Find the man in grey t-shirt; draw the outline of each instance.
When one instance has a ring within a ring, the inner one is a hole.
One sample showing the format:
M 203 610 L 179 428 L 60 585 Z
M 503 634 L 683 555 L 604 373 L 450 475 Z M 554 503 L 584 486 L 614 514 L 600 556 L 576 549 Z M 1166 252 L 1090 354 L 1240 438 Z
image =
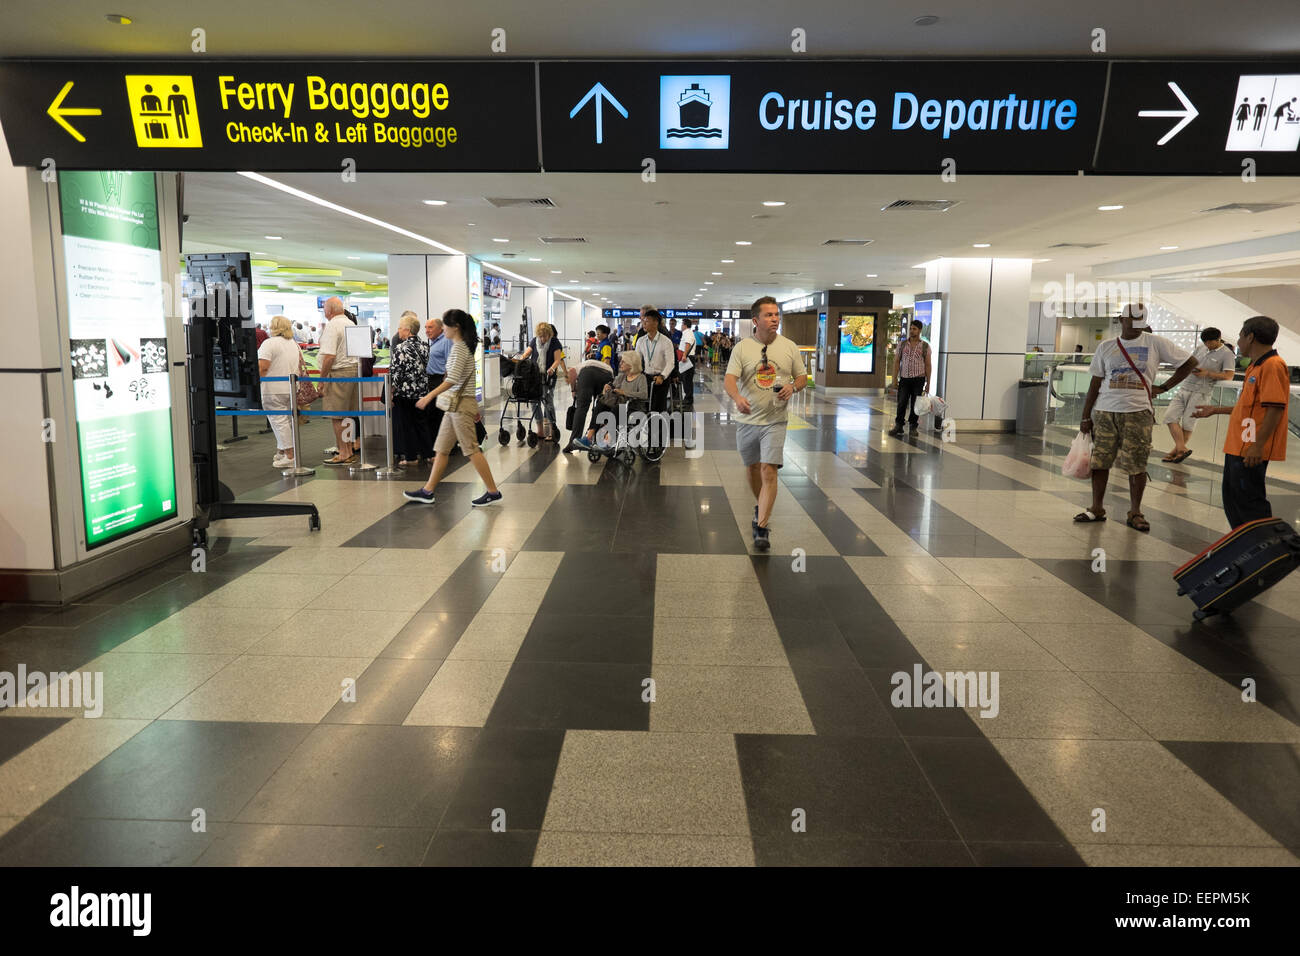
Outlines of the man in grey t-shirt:
M 801 353 L 792 341 L 778 334 L 780 310 L 774 297 L 766 296 L 757 300 L 750 309 L 755 334 L 737 342 L 731 352 L 725 373 L 725 390 L 735 403 L 738 413 L 737 445 L 748 474 L 749 483 L 757 501 L 752 527 L 755 549 L 765 552 L 770 548 L 768 525 L 777 494 L 778 469 L 782 466 L 789 400 L 792 394 L 806 387 L 807 377 Z
M 1220 381 L 1231 380 L 1235 373 L 1235 354 L 1222 342 L 1221 333 L 1217 328 L 1207 327 L 1200 334 L 1202 344 L 1192 353 L 1199 366 L 1174 394 L 1163 421 L 1168 427 L 1175 446 L 1161 461 L 1178 464 L 1193 453 L 1186 444 L 1195 426 L 1195 411 L 1198 404 L 1209 405 L 1212 389 Z

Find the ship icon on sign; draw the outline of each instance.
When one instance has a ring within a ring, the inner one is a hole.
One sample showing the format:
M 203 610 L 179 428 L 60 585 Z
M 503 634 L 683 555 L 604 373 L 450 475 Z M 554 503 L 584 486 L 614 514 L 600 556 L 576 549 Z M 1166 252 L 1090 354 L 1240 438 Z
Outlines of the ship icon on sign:
M 693 83 L 677 100 L 680 126 L 668 129 L 666 136 L 676 138 L 720 138 L 724 131 L 719 127 L 709 127 L 709 118 L 713 103 L 708 93 L 699 83 Z
M 730 75 L 712 76 L 660 76 L 660 116 L 661 148 L 684 149 L 727 149 L 729 145 Z

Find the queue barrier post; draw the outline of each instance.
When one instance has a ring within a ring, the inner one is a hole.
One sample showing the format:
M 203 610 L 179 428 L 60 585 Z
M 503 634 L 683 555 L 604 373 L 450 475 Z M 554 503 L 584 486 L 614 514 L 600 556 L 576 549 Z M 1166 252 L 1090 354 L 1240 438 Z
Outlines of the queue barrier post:
M 291 373 L 289 377 L 290 387 L 290 399 L 291 429 L 294 451 L 294 467 L 281 471 L 284 477 L 308 477 L 316 474 L 314 469 L 303 466 L 299 438 L 299 414 L 296 397 L 297 393 L 298 377 L 297 373 Z
M 391 375 L 391 369 L 384 375 L 384 392 L 386 447 L 386 465 L 375 472 L 376 479 L 389 480 L 402 474 L 402 472 L 394 466 L 394 456 L 392 436 L 392 405 L 393 397 Z
M 349 466 L 349 473 L 354 475 L 376 470 L 376 465 L 366 463 L 364 439 L 364 426 L 360 424 L 360 419 L 358 418 L 359 433 L 357 437 L 357 443 L 359 450 L 360 460 L 359 464 Z M 357 392 L 358 404 L 363 406 L 365 403 L 361 394 L 361 385 L 368 381 L 380 381 L 376 378 L 358 379 L 358 388 Z

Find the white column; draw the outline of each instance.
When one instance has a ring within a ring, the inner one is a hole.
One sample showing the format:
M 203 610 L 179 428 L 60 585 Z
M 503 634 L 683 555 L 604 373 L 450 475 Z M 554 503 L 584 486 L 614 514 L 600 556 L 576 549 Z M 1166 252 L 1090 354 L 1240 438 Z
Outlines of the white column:
M 926 264 L 926 291 L 944 294 L 943 330 L 934 385 L 948 402 L 950 417 L 969 425 L 984 423 L 995 428 L 1015 421 L 1018 383 L 1024 371 L 1024 345 L 1029 294 L 1031 259 L 939 259 Z

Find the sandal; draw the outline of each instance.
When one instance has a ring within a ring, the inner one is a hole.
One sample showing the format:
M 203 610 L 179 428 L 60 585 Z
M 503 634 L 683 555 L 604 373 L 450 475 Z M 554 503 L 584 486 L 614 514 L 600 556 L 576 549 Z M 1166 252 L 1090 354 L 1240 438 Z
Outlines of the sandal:
M 1149 532 L 1150 526 L 1141 512 L 1129 514 L 1126 524 L 1130 527 L 1141 532 Z
M 1192 454 L 1192 450 L 1189 449 L 1176 457 L 1172 459 L 1171 463 L 1180 463 L 1188 458 Z
M 327 465 L 342 465 L 355 463 L 357 460 L 357 456 L 354 452 L 352 455 L 341 459 L 336 456 L 333 458 L 325 459 L 323 463 Z
M 1073 517 L 1074 522 L 1079 523 L 1087 523 L 1102 522 L 1106 521 L 1106 513 L 1097 514 L 1090 508 Z

